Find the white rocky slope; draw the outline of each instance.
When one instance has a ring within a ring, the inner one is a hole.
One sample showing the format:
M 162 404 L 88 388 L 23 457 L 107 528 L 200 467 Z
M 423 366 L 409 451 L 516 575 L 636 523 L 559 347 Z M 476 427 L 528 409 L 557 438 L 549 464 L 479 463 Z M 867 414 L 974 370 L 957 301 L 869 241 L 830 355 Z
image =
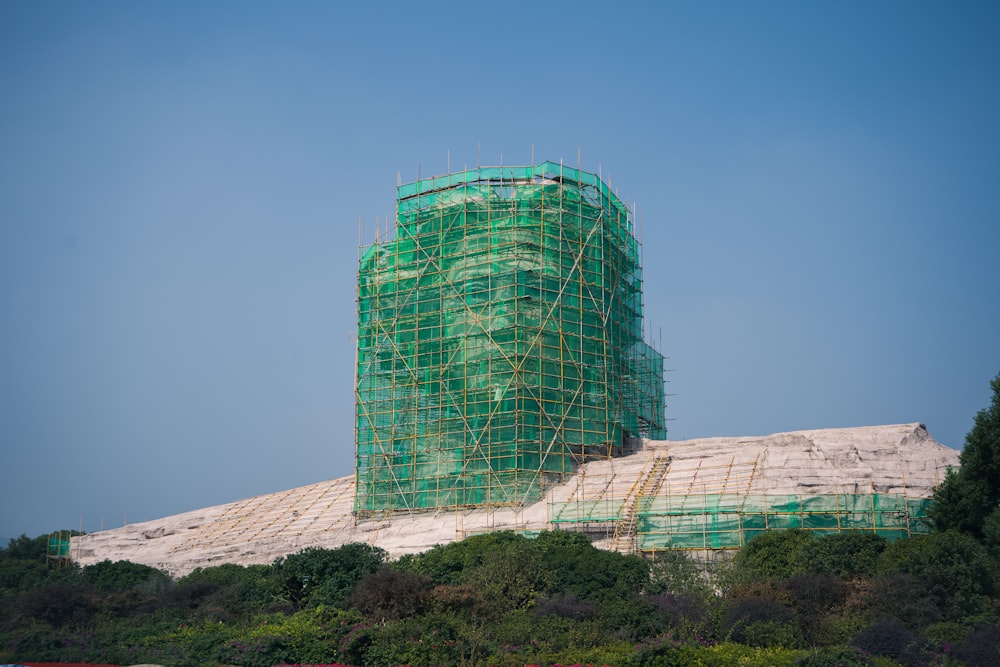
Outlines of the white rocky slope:
M 352 514 L 354 478 L 347 477 L 73 538 L 71 554 L 82 566 L 104 560 L 125 560 L 152 565 L 180 576 L 198 567 L 229 563 L 248 564 L 265 563 L 310 546 L 333 547 L 352 542 L 364 542 L 385 548 L 393 558 L 464 538 L 468 534 L 500 529 L 535 530 L 551 527 L 549 513 L 557 507 L 603 499 L 619 502 L 646 485 L 640 483 L 657 469 L 654 460 L 669 457 L 669 466 L 658 473 L 655 493 L 692 493 L 713 492 L 783 494 L 889 493 L 928 498 L 948 467 L 958 465 L 958 452 L 934 441 L 921 424 L 801 431 L 761 437 L 722 437 L 680 441 L 646 441 L 637 453 L 613 460 L 588 463 L 566 482 L 552 489 L 544 500 L 518 510 L 502 508 L 394 515 L 380 521 L 356 523 Z

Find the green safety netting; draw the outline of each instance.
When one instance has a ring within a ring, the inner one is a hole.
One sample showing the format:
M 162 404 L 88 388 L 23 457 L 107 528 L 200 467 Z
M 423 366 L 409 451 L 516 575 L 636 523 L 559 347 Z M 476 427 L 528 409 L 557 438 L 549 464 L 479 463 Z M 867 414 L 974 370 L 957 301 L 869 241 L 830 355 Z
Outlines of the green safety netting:
M 643 315 L 639 254 L 630 212 L 597 176 L 551 163 L 528 167 L 483 168 L 420 181 L 399 187 L 395 238 L 364 248 L 360 261 L 358 313 L 356 513 L 479 505 L 519 505 L 539 499 L 548 484 L 572 472 L 586 459 L 619 455 L 635 437 L 664 438 L 663 357 L 641 339 Z
M 755 535 L 768 530 L 808 530 L 823 534 L 860 530 L 875 533 L 891 540 L 917 533 L 927 532 L 926 512 L 931 499 L 888 494 L 865 494 L 783 495 L 693 494 L 689 495 L 661 495 L 640 499 L 635 510 L 635 526 L 638 551 L 650 551 L 668 549 L 723 549 L 740 548 Z M 549 522 L 557 524 L 579 524 L 623 521 L 626 512 L 624 499 L 555 503 L 549 503 Z
M 66 531 L 49 534 L 47 553 L 47 561 L 50 567 L 57 567 L 65 564 L 70 561 L 71 547 L 71 534 Z

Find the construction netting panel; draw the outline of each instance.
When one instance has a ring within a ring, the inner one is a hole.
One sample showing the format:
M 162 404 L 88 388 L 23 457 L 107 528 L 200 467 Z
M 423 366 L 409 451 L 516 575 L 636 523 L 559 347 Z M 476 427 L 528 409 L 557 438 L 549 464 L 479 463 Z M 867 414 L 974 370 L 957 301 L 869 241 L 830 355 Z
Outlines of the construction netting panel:
M 49 567 L 57 567 L 69 564 L 71 559 L 71 533 L 68 531 L 61 531 L 49 535 L 46 561 Z
M 485 505 L 519 505 L 538 500 L 548 484 L 573 472 L 582 461 L 618 455 L 633 437 L 664 438 L 663 356 L 642 341 L 642 277 L 630 212 L 597 176 L 551 163 L 533 166 L 485 168 L 420 181 L 399 187 L 395 236 L 364 249 L 360 261 L 358 314 L 356 511 L 361 514 L 399 510 Z
M 927 531 L 926 514 L 930 499 L 916 499 L 887 494 L 840 494 L 805 496 L 743 496 L 732 494 L 709 494 L 671 497 L 659 496 L 643 500 L 637 519 L 636 527 L 639 551 L 669 549 L 724 549 L 739 548 L 755 536 L 767 530 L 808 530 L 822 535 L 856 530 L 871 532 L 892 540 Z

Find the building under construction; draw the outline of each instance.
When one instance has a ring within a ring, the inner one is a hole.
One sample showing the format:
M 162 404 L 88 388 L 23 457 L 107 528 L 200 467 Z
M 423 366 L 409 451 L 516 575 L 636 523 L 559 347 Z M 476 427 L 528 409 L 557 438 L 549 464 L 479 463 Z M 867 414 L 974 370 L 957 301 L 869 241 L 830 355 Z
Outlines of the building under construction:
M 526 167 L 479 168 L 399 186 L 395 229 L 361 250 L 359 273 L 355 475 L 71 539 L 70 557 L 81 564 L 123 559 L 163 568 L 177 575 L 217 563 L 264 563 L 307 547 L 364 542 L 385 548 L 394 558 L 486 531 L 511 530 L 528 535 L 552 529 L 585 532 L 598 547 L 654 557 L 663 550 L 681 550 L 711 559 L 734 552 L 762 531 L 797 529 L 823 534 L 862 530 L 894 540 L 927 531 L 926 510 L 935 487 L 959 454 L 933 440 L 921 423 L 804 431 L 761 436 L 665 441 L 662 356 L 643 341 L 642 277 L 632 215 L 598 176 L 552 163 Z M 68 555 L 61 535 L 49 545 L 54 564 Z
M 610 459 L 638 445 L 639 438 L 664 439 L 663 357 L 643 340 L 642 274 L 631 212 L 597 175 L 547 162 L 535 166 L 479 168 L 422 180 L 398 187 L 395 234 L 360 251 L 356 399 L 356 515 L 361 519 L 390 512 L 482 506 L 525 506 L 589 461 Z

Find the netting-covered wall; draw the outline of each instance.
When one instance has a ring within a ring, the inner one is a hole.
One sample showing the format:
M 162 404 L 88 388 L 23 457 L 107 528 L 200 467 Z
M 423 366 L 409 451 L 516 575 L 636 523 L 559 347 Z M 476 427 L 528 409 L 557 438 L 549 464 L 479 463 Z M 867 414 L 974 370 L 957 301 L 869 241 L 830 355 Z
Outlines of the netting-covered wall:
M 58 567 L 69 564 L 71 560 L 71 533 L 68 531 L 60 531 L 49 535 L 47 554 L 47 563 L 50 568 L 54 567 Z
M 796 529 L 813 531 L 820 535 L 851 531 L 871 532 L 892 540 L 929 530 L 925 518 L 930 499 L 916 499 L 890 494 L 835 494 L 804 496 L 739 496 L 732 494 L 712 494 L 703 496 L 698 495 L 681 498 L 657 497 L 649 499 L 640 512 L 637 523 L 638 551 L 649 551 L 667 549 L 736 549 L 763 531 Z
M 747 495 L 731 493 L 693 494 L 687 495 L 658 495 L 640 498 L 637 506 L 635 526 L 636 536 L 635 549 L 641 553 L 670 549 L 693 550 L 719 550 L 740 548 L 756 535 L 769 530 L 807 530 L 823 534 L 853 531 L 871 532 L 892 540 L 928 531 L 927 510 L 931 500 L 927 498 L 909 498 L 896 494 Z M 549 522 L 556 525 L 616 523 L 623 520 L 625 500 L 600 499 L 595 501 L 549 503 Z
M 520 505 L 538 500 L 548 484 L 574 471 L 583 460 L 616 456 L 636 437 L 664 439 L 663 357 L 643 341 L 642 278 L 631 213 L 596 175 L 550 163 L 533 166 L 482 168 L 420 181 L 399 187 L 395 238 L 364 248 L 360 260 L 358 313 L 356 514 L 363 515 L 388 511 L 480 505 Z

